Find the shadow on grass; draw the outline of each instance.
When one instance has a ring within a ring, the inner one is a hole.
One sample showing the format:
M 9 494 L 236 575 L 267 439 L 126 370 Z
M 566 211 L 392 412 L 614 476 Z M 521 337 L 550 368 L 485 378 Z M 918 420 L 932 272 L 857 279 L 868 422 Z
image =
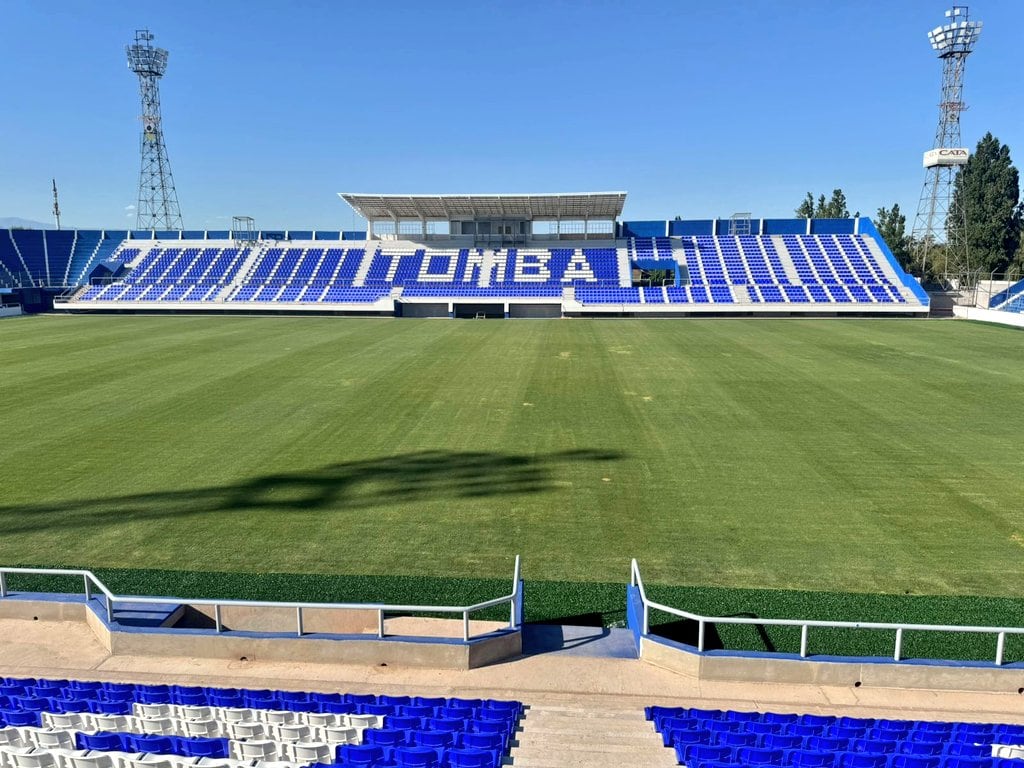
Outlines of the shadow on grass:
M 670 640 L 695 647 L 699 645 L 699 622 L 688 619 L 680 619 L 651 627 L 652 633 Z M 724 650 L 726 646 L 715 622 L 708 622 L 705 626 L 704 650 Z M 773 653 L 777 651 L 776 645 L 766 629 L 765 625 L 759 624 L 749 625 L 756 635 L 755 649 Z M 729 617 L 734 618 L 757 618 L 757 614 L 749 613 L 736 613 Z
M 380 458 L 332 464 L 311 471 L 273 473 L 232 484 L 204 488 L 121 495 L 75 501 L 40 504 L 0 505 L 0 516 L 5 534 L 27 533 L 59 526 L 63 529 L 100 527 L 115 523 L 126 523 L 236 511 L 268 510 L 313 512 L 325 510 L 354 511 L 381 506 L 427 501 L 482 498 L 540 493 L 555 489 L 554 467 L 562 464 L 615 461 L 624 457 L 623 453 L 582 449 L 531 456 L 490 452 L 425 451 Z

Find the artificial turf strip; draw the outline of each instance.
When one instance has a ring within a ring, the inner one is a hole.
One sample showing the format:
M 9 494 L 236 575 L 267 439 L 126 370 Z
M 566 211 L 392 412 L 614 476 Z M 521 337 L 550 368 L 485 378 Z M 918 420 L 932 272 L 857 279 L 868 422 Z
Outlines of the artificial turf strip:
M 1024 387 L 1024 334 L 1005 328 L 950 321 L 884 320 L 762 320 L 459 322 L 262 317 L 47 316 L 0 321 L 0 562 L 152 570 L 412 577 L 511 578 L 512 555 L 522 553 L 527 583 L 579 583 L 578 595 L 561 589 L 553 616 L 611 612 L 587 584 L 624 584 L 631 556 L 637 558 L 650 585 L 863 593 L 1018 597 L 1024 575 Z
M 511 581 L 495 579 L 448 579 L 431 577 L 189 572 L 154 570 L 99 569 L 95 574 L 117 594 L 253 600 L 284 600 L 304 602 L 387 602 L 393 604 L 469 605 L 509 593 Z M 1019 626 L 1024 609 L 1023 599 L 943 596 L 911 596 L 821 593 L 795 591 L 647 585 L 650 599 L 703 615 L 962 625 Z M 525 621 L 612 626 L 622 626 L 625 621 L 625 584 L 531 581 L 525 583 Z M 994 635 L 904 632 L 903 658 L 993 661 L 996 641 Z M 722 624 L 707 627 L 707 649 L 799 653 L 800 628 Z M 892 657 L 894 633 L 889 631 L 811 629 L 809 647 L 810 655 Z M 651 632 L 694 646 L 697 642 L 697 623 L 651 611 Z M 16 591 L 82 591 L 78 577 L 8 576 L 9 588 Z M 1024 637 L 1007 635 L 1004 663 L 1024 661 Z M 474 619 L 508 620 L 507 606 L 474 613 Z

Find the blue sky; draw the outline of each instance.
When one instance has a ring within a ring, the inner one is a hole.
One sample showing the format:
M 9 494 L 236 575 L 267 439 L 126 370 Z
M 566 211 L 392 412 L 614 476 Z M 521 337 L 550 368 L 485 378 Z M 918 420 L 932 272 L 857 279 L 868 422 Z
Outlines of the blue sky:
M 4 87 L 0 126 L 0 215 L 50 221 L 49 178 L 57 176 L 65 225 L 108 228 L 133 226 L 138 168 L 139 102 L 135 78 L 126 67 L 124 49 L 137 28 L 148 27 L 172 54 L 161 88 L 166 138 L 186 228 L 226 228 L 232 214 L 253 215 L 261 228 L 349 228 L 358 223 L 337 191 L 396 193 L 629 191 L 625 219 L 726 217 L 737 210 L 767 217 L 789 217 L 805 193 L 845 189 L 852 210 L 871 213 L 898 201 L 912 223 L 923 177 L 920 158 L 935 136 L 941 67 L 927 44 L 926 31 L 943 22 L 944 3 L 935 0 L 639 2 L 502 2 L 180 1 L 158 4 L 122 4 L 61 0 L 0 0 L 4 37 L 0 58 Z M 986 26 L 967 68 L 963 130 L 967 147 L 990 130 L 1010 147 L 1018 165 L 1024 162 L 1024 102 L 1019 98 L 1024 1 L 988 0 L 969 7 Z

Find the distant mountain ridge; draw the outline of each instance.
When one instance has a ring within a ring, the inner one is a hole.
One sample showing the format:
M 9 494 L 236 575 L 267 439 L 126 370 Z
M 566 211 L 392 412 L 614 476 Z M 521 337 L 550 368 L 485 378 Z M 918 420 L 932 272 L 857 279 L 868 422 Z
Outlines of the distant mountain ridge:
M 54 223 L 46 223 L 15 217 L 0 217 L 0 229 L 16 228 L 37 229 L 55 229 Z M 64 227 L 68 229 L 73 229 L 70 227 Z

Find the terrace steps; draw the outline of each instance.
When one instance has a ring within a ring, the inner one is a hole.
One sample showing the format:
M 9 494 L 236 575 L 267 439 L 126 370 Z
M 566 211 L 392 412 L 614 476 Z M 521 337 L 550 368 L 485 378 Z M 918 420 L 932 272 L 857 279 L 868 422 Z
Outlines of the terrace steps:
M 227 300 L 248 278 L 263 255 L 268 246 L 265 246 L 257 248 L 253 248 L 235 273 L 234 279 L 220 290 L 214 299 L 222 301 Z
M 594 709 L 581 706 L 550 704 L 530 705 L 521 722 L 522 729 L 518 736 L 518 744 L 511 750 L 512 764 L 515 768 L 652 768 L 676 765 L 675 753 L 664 748 L 649 722 L 644 720 L 643 712 L 632 709 Z

